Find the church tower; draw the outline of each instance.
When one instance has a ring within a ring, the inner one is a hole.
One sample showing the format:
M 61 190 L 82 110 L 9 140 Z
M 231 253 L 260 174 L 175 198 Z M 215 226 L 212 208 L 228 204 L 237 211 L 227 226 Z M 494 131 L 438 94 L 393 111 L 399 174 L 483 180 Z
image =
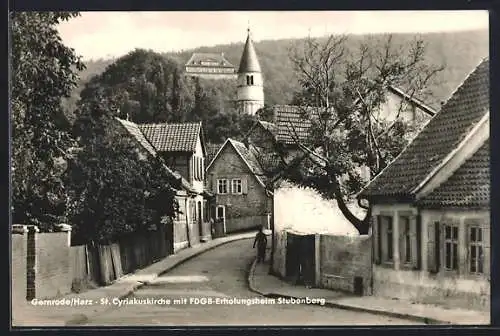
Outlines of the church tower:
M 240 113 L 242 113 L 254 115 L 258 110 L 264 106 L 264 100 L 263 79 L 259 62 L 250 35 L 250 29 L 248 29 L 247 37 L 240 63 L 238 72 L 237 89 L 237 108 Z

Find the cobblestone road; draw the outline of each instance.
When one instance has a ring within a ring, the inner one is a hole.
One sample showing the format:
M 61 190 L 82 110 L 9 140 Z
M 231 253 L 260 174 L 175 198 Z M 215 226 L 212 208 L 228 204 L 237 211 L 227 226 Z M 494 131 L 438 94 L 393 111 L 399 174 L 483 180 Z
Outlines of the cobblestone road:
M 245 305 L 243 299 L 258 300 L 266 299 L 250 291 L 246 283 L 247 270 L 254 257 L 251 240 L 243 240 L 227 244 L 205 253 L 185 263 L 138 290 L 119 305 L 118 301 L 108 298 L 115 308 L 93 319 L 86 324 L 92 326 L 154 326 L 251 325 L 323 325 L 393 325 L 416 324 L 415 322 L 356 312 L 335 309 L 313 305 L 283 304 L 277 301 L 273 304 L 259 304 Z M 212 304 L 202 304 L 204 300 L 212 300 Z

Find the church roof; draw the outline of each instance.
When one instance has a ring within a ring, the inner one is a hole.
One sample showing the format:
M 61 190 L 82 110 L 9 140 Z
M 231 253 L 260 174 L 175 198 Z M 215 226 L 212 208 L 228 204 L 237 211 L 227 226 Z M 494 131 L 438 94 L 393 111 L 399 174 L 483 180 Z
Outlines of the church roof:
M 259 62 L 249 33 L 247 37 L 246 41 L 242 55 L 239 68 L 238 73 L 253 72 L 261 72 L 261 70 Z

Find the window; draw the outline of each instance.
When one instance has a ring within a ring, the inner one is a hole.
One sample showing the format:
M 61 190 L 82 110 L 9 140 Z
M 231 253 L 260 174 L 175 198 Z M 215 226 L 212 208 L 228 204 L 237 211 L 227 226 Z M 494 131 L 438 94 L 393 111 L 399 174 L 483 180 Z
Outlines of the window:
M 253 76 L 249 75 L 246 76 L 246 81 L 247 85 L 254 85 L 254 80 Z
M 478 274 L 482 274 L 484 271 L 483 263 L 484 263 L 483 238 L 483 233 L 481 227 L 469 227 L 469 250 L 470 262 L 469 269 L 470 273 Z
M 412 254 L 411 247 L 412 249 L 411 236 L 411 230 L 410 221 L 409 217 L 405 216 L 401 216 L 403 217 L 400 217 L 400 227 L 402 228 L 403 242 L 403 246 L 401 246 L 403 252 L 402 254 L 404 263 L 408 264 L 412 262 Z
M 228 192 L 228 180 L 224 179 L 218 179 L 217 182 L 217 193 L 220 194 L 227 194 Z
M 446 270 L 458 270 L 458 227 L 451 225 L 445 225 L 444 253 L 445 261 L 445 266 L 444 264 Z
M 232 193 L 235 194 L 242 194 L 242 180 L 240 179 L 233 179 L 232 182 Z

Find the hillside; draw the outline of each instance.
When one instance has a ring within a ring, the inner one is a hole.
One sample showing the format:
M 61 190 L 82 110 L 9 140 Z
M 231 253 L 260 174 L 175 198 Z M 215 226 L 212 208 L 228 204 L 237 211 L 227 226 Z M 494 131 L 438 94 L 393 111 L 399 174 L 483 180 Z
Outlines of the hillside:
M 427 53 L 429 60 L 436 64 L 446 64 L 446 69 L 440 75 L 432 90 L 436 99 L 427 103 L 437 108 L 440 102 L 448 99 L 453 91 L 484 57 L 488 57 L 489 47 L 488 31 L 467 31 L 465 32 L 441 33 L 433 33 L 420 35 L 427 45 Z M 254 43 L 265 78 L 265 98 L 268 105 L 289 103 L 299 87 L 288 56 L 290 48 L 301 40 L 295 39 L 287 39 L 283 40 L 262 41 Z M 224 52 L 226 58 L 238 68 L 239 62 L 243 47 L 244 36 L 242 36 L 242 43 L 237 43 L 198 48 L 180 52 L 163 54 L 184 64 L 189 58 L 193 52 Z M 104 71 L 109 64 L 113 63 L 115 59 L 100 59 L 86 62 L 87 69 L 80 73 L 80 82 L 72 97 L 68 99 L 65 105 L 72 110 L 82 88 L 91 77 Z M 355 50 L 359 42 L 367 39 L 368 35 L 356 35 L 349 38 L 348 49 Z M 397 34 L 393 40 L 397 43 L 403 43 L 408 42 L 415 38 L 417 34 Z

